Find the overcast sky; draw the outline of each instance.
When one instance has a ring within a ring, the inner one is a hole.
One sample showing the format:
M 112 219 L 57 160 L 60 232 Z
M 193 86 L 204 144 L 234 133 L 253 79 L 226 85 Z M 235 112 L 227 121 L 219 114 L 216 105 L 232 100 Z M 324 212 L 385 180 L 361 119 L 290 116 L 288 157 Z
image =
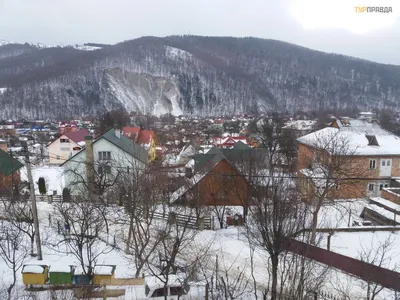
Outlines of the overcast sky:
M 140 0 L 0 0 L 0 39 L 18 42 L 40 42 L 46 44 L 79 44 L 89 42 L 114 43 L 147 35 L 164 36 L 175 34 L 188 34 L 222 36 L 250 36 L 277 39 L 328 52 L 332 52 L 359 57 L 385 63 L 400 64 L 400 0 Z M 355 13 L 355 6 L 378 6 L 392 6 L 394 13 Z

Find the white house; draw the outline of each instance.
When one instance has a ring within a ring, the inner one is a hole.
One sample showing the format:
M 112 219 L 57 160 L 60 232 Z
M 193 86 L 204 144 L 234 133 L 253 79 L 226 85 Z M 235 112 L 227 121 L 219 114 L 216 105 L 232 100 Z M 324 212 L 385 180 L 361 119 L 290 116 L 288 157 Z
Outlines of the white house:
M 47 147 L 49 155 L 49 163 L 59 165 L 65 162 L 69 158 L 77 152 L 81 150 L 85 137 L 90 135 L 90 132 L 87 130 L 78 130 L 80 131 L 68 132 L 63 134 L 57 139 L 50 143 Z
M 73 156 L 63 163 L 65 178 L 65 186 L 70 189 L 71 194 L 79 195 L 87 191 L 88 187 L 91 182 L 96 183 L 100 181 L 104 183 L 108 182 L 112 183 L 116 178 L 122 174 L 127 174 L 135 169 L 143 170 L 147 164 L 148 160 L 148 154 L 146 150 L 128 138 L 122 135 L 120 129 L 112 129 L 94 141 L 90 136 L 86 137 L 85 144 L 85 148 Z

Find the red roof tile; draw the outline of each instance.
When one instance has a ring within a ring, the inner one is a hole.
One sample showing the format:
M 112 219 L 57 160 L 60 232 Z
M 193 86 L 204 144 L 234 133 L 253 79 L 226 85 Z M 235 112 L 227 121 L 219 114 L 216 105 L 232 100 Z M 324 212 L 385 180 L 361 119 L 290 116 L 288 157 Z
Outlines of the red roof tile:
M 141 130 L 139 134 L 138 140 L 138 144 L 142 145 L 145 144 L 149 144 L 152 138 L 154 140 L 155 135 L 154 131 L 150 130 Z
M 123 127 L 122 130 L 123 135 L 135 141 L 138 137 L 140 132 L 140 127 L 134 127 L 126 126 L 128 127 Z
M 68 138 L 76 143 L 78 143 L 84 141 L 85 136 L 89 136 L 90 134 L 90 132 L 89 131 L 85 129 L 86 130 L 81 130 L 73 132 L 67 132 L 64 134 L 62 134 L 68 137 Z

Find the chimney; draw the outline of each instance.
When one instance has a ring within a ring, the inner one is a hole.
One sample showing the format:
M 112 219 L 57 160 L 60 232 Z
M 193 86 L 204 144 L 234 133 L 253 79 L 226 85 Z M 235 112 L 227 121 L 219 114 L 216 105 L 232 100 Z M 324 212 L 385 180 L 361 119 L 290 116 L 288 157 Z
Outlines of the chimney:
M 95 179 L 94 172 L 94 164 L 93 143 L 93 137 L 91 136 L 85 136 L 86 157 L 86 171 L 87 183 L 89 191 L 90 196 L 93 191 L 94 183 Z
M 115 136 L 120 139 L 121 135 L 121 130 L 119 129 L 115 129 Z

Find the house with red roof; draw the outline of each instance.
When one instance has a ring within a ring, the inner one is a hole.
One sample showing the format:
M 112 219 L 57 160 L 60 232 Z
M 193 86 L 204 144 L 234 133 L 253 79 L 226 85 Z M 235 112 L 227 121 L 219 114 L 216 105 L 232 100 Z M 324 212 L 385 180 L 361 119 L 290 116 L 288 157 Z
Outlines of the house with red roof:
M 84 145 L 85 137 L 90 135 L 90 131 L 86 130 L 70 131 L 63 134 L 57 139 L 50 143 L 47 147 L 49 155 L 49 163 L 58 165 L 63 163 L 72 156 L 76 153 L 81 150 Z
M 218 148 L 228 149 L 233 148 L 233 147 L 236 143 L 240 141 L 245 144 L 249 144 L 247 142 L 247 138 L 243 136 L 234 137 L 232 136 L 228 136 L 224 137 L 214 137 L 213 140 L 212 144 Z
M 144 130 L 139 127 L 123 127 L 122 132 L 125 137 L 127 137 L 135 142 L 148 151 L 148 161 L 149 163 L 155 160 L 156 156 L 156 141 L 155 132 L 151 130 Z

